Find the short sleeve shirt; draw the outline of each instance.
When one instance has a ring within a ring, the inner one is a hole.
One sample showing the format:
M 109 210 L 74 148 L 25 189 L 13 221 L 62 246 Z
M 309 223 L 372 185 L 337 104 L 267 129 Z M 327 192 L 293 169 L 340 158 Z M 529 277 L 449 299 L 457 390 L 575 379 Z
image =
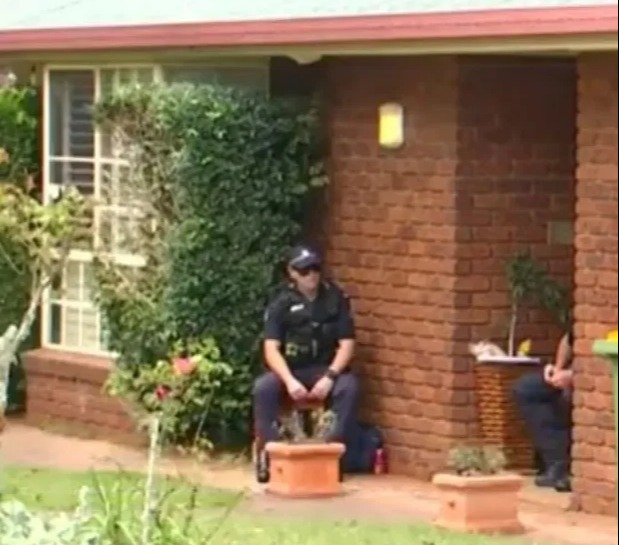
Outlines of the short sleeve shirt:
M 283 342 L 286 336 L 285 325 L 285 320 L 287 312 L 289 311 L 287 298 L 283 294 L 276 297 L 268 306 L 265 313 L 264 322 L 264 331 L 263 335 L 264 339 L 275 340 Z M 336 326 L 338 340 L 351 339 L 355 339 L 355 326 L 351 311 L 350 298 L 336 286 L 331 286 L 330 289 L 336 289 L 338 293 L 338 312 Z M 305 300 L 304 304 L 309 305 L 312 316 L 316 316 L 319 314 L 320 306 L 324 301 L 325 293 L 323 289 L 313 301 Z

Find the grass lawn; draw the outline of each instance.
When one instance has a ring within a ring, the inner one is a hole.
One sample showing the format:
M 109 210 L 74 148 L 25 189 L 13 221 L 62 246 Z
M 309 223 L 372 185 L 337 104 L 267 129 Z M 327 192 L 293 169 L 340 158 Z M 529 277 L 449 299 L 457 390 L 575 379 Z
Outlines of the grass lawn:
M 286 545 L 430 545 L 526 545 L 527 541 L 505 538 L 497 538 L 459 534 L 443 531 L 424 524 L 388 524 L 349 522 L 303 521 L 280 521 L 261 519 L 250 519 L 240 516 L 234 516 L 214 537 L 212 545 L 274 545 L 282 543 Z
M 43 469 L 32 469 L 0 466 L 0 499 L 16 499 L 35 511 L 70 511 L 77 507 L 79 490 L 84 486 L 92 487 L 95 480 L 108 490 L 120 477 L 124 487 L 137 489 L 145 478 L 140 474 L 99 471 L 95 474 L 87 472 L 77 472 Z M 230 492 L 211 489 L 200 489 L 196 498 L 196 506 L 200 509 L 225 508 L 235 501 L 236 496 Z M 165 489 L 174 489 L 175 503 L 186 504 L 193 488 L 188 485 L 166 477 L 158 477 L 158 482 Z
M 201 489 L 195 499 L 196 508 L 202 512 L 201 523 L 213 533 L 208 545 L 273 545 L 281 543 L 288 545 L 335 545 L 339 544 L 372 545 L 513 545 L 526 543 L 518 540 L 464 535 L 445 532 L 424 524 L 380 524 L 376 523 L 316 521 L 249 516 L 242 513 L 242 507 L 222 523 L 221 509 L 234 505 L 238 498 L 234 493 L 217 490 Z M 72 510 L 76 505 L 77 494 L 82 486 L 92 485 L 94 477 L 91 473 L 1 467 L 0 472 L 0 500 L 17 499 L 33 510 L 50 511 Z M 190 497 L 192 487 L 170 479 L 159 479 L 159 483 L 165 480 L 165 487 L 173 487 L 176 498 L 172 504 L 179 509 L 179 518 L 183 517 L 182 507 Z M 119 480 L 119 472 L 97 472 L 96 479 L 105 486 L 110 486 Z M 143 479 L 141 475 L 121 474 L 123 486 L 138 487 Z

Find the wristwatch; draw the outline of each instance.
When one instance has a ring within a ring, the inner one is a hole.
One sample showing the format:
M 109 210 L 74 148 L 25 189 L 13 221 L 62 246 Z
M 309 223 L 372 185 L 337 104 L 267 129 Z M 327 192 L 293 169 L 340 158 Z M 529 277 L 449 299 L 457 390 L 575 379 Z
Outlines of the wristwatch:
M 333 381 L 334 381 L 337 379 L 338 375 L 338 373 L 332 369 L 329 368 L 324 375 L 328 378 Z

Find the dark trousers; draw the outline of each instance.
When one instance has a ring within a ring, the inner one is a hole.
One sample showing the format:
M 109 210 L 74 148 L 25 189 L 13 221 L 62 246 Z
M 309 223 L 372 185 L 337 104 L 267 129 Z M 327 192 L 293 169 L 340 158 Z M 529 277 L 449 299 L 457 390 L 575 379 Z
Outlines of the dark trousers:
M 546 468 L 559 464 L 568 471 L 570 463 L 571 435 L 571 400 L 568 392 L 557 389 L 546 383 L 541 372 L 535 372 L 524 375 L 516 382 L 513 389 L 515 399 L 530 435 L 534 446 L 541 457 Z
M 280 439 L 276 424 L 286 386 L 281 381 L 273 372 L 266 372 L 255 381 L 253 390 L 254 416 L 258 438 L 262 444 Z M 347 432 L 352 429 L 355 422 L 358 405 L 359 391 L 358 381 L 352 373 L 348 372 L 340 375 L 335 381 L 326 403 L 337 416 L 336 425 L 331 440 L 344 442 L 347 437 Z M 326 367 L 312 367 L 293 371 L 293 374 L 309 391 L 318 380 L 323 376 L 327 369 Z

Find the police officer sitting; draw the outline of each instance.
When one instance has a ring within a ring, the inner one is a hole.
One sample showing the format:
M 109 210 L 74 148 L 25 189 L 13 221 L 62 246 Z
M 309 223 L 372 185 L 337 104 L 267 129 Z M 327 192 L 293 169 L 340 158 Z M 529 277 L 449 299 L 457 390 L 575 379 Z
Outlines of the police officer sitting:
M 329 440 L 345 442 L 347 432 L 354 425 L 358 400 L 358 384 L 355 376 L 349 372 L 349 365 L 353 356 L 355 341 L 355 329 L 348 298 L 335 283 L 321 279 L 321 259 L 317 252 L 307 245 L 299 245 L 291 250 L 287 263 L 287 271 L 290 282 L 270 302 L 265 313 L 264 336 L 264 356 L 269 370 L 255 381 L 253 393 L 256 430 L 261 445 L 280 439 L 275 425 L 285 391 L 294 401 L 313 400 L 325 400 L 337 416 L 336 424 Z M 259 452 L 257 469 L 258 479 L 263 482 L 268 480 L 268 461 L 264 452 Z
M 557 349 L 554 362 L 545 366 L 543 371 L 530 373 L 520 378 L 515 384 L 513 389 L 516 402 L 531 436 L 534 447 L 541 457 L 544 467 L 544 472 L 536 477 L 536 486 L 553 488 L 560 492 L 569 492 L 571 488 L 570 477 L 571 421 L 571 400 L 573 373 L 571 368 L 573 337 L 571 332 L 563 336 Z

